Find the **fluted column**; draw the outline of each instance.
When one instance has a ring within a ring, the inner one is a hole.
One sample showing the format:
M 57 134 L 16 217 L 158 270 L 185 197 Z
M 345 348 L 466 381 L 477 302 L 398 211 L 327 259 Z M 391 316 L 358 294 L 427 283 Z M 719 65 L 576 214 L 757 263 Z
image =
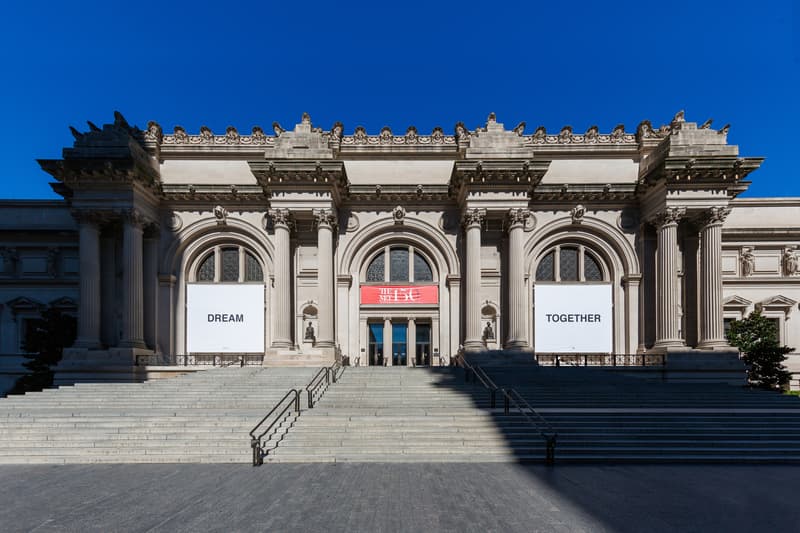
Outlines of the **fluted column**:
M 157 234 L 153 234 L 144 239 L 143 262 L 143 307 L 144 325 L 143 329 L 145 342 L 148 347 L 152 349 L 156 349 L 157 329 L 158 320 L 157 316 L 158 266 L 158 244 L 159 242 Z
M 333 211 L 329 209 L 314 210 L 318 233 L 318 297 L 319 309 L 317 347 L 334 347 L 334 303 L 333 292 L 334 288 L 333 275 L 333 231 L 336 224 L 336 217 Z
M 79 243 L 80 295 L 78 329 L 78 334 L 74 346 L 80 348 L 95 349 L 100 347 L 101 291 L 99 230 L 97 218 L 90 213 L 77 213 L 76 217 L 79 223 Z
M 113 232 L 101 238 L 101 309 L 105 311 L 101 315 L 101 339 L 104 345 L 109 347 L 116 346 L 119 340 L 119 332 L 117 322 L 117 315 L 113 310 L 118 306 L 116 276 L 116 240 Z
M 291 215 L 288 209 L 275 209 L 270 211 L 273 222 L 275 239 L 275 307 L 271 313 L 275 326 L 275 334 L 271 347 L 288 349 L 292 347 L 291 334 L 291 320 L 293 315 L 291 305 L 290 237 Z
M 509 267 L 507 288 L 508 292 L 509 312 L 509 333 L 505 348 L 512 349 L 521 349 L 528 346 L 526 335 L 526 294 L 524 283 L 523 231 L 525 222 L 529 215 L 529 211 L 525 209 L 510 209 L 507 218 L 509 236 L 508 241 L 508 263 Z M 500 335 L 499 331 L 495 334 Z
M 480 306 L 481 278 L 481 226 L 486 214 L 486 209 L 467 209 L 464 215 L 463 222 L 466 234 L 466 254 L 467 258 L 466 271 L 466 326 L 464 348 L 468 350 L 485 350 L 481 336 L 481 310 Z
M 134 209 L 123 214 L 123 259 L 122 330 L 122 339 L 119 346 L 133 348 L 145 348 L 143 329 L 143 221 L 141 215 Z
M 668 208 L 661 212 L 652 220 L 657 229 L 657 258 L 656 262 L 657 274 L 656 307 L 657 316 L 655 348 L 665 349 L 671 347 L 679 347 L 684 345 L 684 341 L 679 336 L 680 323 L 679 314 L 679 297 L 677 273 L 678 265 L 677 227 L 680 220 L 685 214 L 685 208 Z
M 721 259 L 722 251 L 722 225 L 729 212 L 728 208 L 714 207 L 704 213 L 700 219 L 701 227 L 700 322 L 700 335 L 698 348 L 708 349 L 728 346 L 724 334 L 722 296 L 723 292 Z

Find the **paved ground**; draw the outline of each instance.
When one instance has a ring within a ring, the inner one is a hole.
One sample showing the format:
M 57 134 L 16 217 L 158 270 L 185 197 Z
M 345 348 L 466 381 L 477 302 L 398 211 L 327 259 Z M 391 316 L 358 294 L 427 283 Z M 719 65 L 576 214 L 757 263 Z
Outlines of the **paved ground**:
M 310 532 L 359 531 L 522 531 L 563 532 L 568 531 L 693 532 L 787 532 L 800 530 L 800 502 L 797 494 L 800 466 L 559 466 L 554 468 L 500 464 L 313 464 L 309 465 L 266 465 L 260 468 L 235 465 L 204 465 L 0 466 L 0 531 L 103 531 L 306 531 Z

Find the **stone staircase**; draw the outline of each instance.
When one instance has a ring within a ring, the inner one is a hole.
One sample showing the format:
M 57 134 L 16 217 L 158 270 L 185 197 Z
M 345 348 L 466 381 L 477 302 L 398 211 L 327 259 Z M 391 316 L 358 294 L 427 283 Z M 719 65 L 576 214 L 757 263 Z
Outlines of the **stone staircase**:
M 173 378 L 139 383 L 85 383 L 0 399 L 0 463 L 248 463 L 251 457 L 248 432 L 291 387 L 304 388 L 318 368 L 217 368 Z
M 599 461 L 655 462 L 800 462 L 800 401 L 797 397 L 721 384 L 668 383 L 637 378 L 592 368 L 543 368 L 532 365 L 484 366 L 487 373 L 498 386 L 513 387 L 558 430 L 557 460 L 562 462 Z
M 314 409 L 303 412 L 280 445 L 267 455 L 264 462 L 507 462 L 519 459 L 542 460 L 545 454 L 544 442 L 536 430 L 514 416 L 508 416 L 489 408 L 489 399 L 471 384 L 465 383 L 460 370 L 447 368 L 363 367 L 346 368 L 336 384 L 329 389 Z

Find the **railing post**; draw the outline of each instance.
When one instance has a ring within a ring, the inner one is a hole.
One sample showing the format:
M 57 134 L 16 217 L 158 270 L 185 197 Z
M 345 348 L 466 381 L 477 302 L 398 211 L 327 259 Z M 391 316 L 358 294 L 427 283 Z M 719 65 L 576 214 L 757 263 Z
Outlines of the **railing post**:
M 307 390 L 308 396 L 308 405 L 309 409 L 313 408 L 313 403 L 314 405 L 312 390 L 308 389 L 310 390 Z
M 294 401 L 295 405 L 295 411 L 298 412 L 300 411 L 300 396 L 299 391 L 298 392 L 295 388 L 295 397 Z
M 510 403 L 509 396 L 507 391 L 504 391 L 504 412 L 507 416 L 508 415 L 510 411 Z

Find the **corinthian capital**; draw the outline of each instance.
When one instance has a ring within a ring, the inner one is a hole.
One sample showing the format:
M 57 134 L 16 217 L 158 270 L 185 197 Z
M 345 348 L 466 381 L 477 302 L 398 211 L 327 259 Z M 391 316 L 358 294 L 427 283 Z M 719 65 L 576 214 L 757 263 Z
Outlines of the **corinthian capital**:
M 318 228 L 322 227 L 326 227 L 331 228 L 335 227 L 337 222 L 337 218 L 335 212 L 331 209 L 314 209 L 312 213 Z
M 269 215 L 272 220 L 274 226 L 282 226 L 287 228 L 291 227 L 293 222 L 291 213 L 288 209 L 282 208 L 269 210 Z
M 703 226 L 722 224 L 730 212 L 730 209 L 725 207 L 712 207 L 700 214 L 698 221 L 702 227 Z
M 486 210 L 479 208 L 466 209 L 462 218 L 462 223 L 466 229 L 467 228 L 475 226 L 480 227 L 486 215 Z
M 671 225 L 677 225 L 686 214 L 686 209 L 682 207 L 674 207 L 672 208 L 666 208 L 652 217 L 651 216 L 650 222 L 659 228 Z
M 524 227 L 525 223 L 529 218 L 531 214 L 530 210 L 521 208 L 513 208 L 508 211 L 506 218 L 506 221 L 508 229 L 516 227 Z

